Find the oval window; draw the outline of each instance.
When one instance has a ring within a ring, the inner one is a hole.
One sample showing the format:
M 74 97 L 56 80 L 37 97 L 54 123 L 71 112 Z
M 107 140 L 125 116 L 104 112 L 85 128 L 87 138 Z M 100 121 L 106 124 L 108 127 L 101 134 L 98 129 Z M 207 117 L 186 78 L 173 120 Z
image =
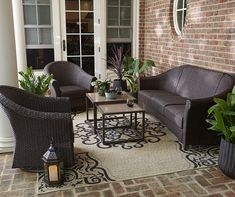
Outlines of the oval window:
M 174 23 L 174 27 L 177 34 L 179 35 L 181 34 L 185 23 L 186 11 L 186 4 L 187 4 L 186 0 L 174 0 L 173 13 Z

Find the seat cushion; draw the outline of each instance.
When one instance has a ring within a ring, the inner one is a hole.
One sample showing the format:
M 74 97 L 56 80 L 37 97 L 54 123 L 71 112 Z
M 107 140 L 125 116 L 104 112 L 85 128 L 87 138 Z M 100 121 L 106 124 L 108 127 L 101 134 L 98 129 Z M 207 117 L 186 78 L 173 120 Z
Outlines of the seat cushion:
M 85 94 L 89 91 L 79 86 L 71 85 L 67 85 L 69 86 L 60 86 L 61 94 L 62 97 L 78 98 L 86 97 L 85 96 Z
M 185 105 L 168 105 L 166 106 L 165 107 L 164 112 L 164 116 L 168 119 L 175 123 L 178 127 L 182 129 L 183 127 L 183 118 Z
M 164 109 L 166 106 L 175 104 L 180 105 L 185 105 L 186 101 L 186 99 L 172 93 L 162 90 L 142 90 L 138 92 L 139 96 L 139 100 L 141 100 L 141 102 L 147 102 L 144 104 L 150 106 L 153 108 L 159 112 L 159 113 L 164 114 Z

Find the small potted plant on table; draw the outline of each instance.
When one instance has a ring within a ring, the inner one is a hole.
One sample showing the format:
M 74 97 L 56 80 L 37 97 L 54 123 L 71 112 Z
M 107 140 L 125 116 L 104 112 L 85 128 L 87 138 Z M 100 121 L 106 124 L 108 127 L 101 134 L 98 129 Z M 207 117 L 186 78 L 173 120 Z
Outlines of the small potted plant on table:
M 219 133 L 218 134 L 222 136 L 221 139 L 218 164 L 220 169 L 221 169 L 224 174 L 234 179 L 235 179 L 235 86 L 232 91 L 232 93 L 228 93 L 227 96 L 226 100 L 218 98 L 214 98 L 215 105 L 214 105 L 208 109 L 208 114 L 210 118 L 206 120 L 211 126 L 209 129 Z
M 112 83 L 110 79 L 106 79 L 105 81 L 99 80 L 94 81 L 90 84 L 93 86 L 96 86 L 98 89 L 98 93 L 100 96 L 104 96 L 106 91 L 109 90 L 109 87 L 111 83 Z

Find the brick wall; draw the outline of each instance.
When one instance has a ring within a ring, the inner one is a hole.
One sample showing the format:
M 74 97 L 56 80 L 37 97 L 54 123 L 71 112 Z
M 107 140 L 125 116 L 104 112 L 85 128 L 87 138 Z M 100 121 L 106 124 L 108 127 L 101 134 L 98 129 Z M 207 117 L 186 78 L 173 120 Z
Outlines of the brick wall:
M 173 0 L 140 0 L 140 56 L 141 60 L 146 59 L 153 59 L 157 67 L 153 70 L 153 74 L 162 72 L 176 66 L 184 64 L 190 64 L 208 68 L 230 72 L 235 72 L 235 0 L 187 0 L 187 12 L 185 25 L 182 36 L 177 36 L 174 30 L 173 23 Z

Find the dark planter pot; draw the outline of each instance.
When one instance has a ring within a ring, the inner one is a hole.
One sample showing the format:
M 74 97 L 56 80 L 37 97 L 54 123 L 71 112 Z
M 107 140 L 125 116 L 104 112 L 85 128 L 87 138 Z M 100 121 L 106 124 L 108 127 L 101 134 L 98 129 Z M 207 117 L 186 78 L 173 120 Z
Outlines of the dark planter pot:
M 224 174 L 231 178 L 235 179 L 235 144 L 233 144 L 224 140 L 225 139 L 221 138 L 220 148 L 219 155 L 219 159 L 218 163 L 219 167 Z
M 127 84 L 126 80 L 122 80 L 116 79 L 113 81 L 113 88 L 115 89 L 117 87 L 121 87 L 123 91 L 126 91 L 127 89 Z

